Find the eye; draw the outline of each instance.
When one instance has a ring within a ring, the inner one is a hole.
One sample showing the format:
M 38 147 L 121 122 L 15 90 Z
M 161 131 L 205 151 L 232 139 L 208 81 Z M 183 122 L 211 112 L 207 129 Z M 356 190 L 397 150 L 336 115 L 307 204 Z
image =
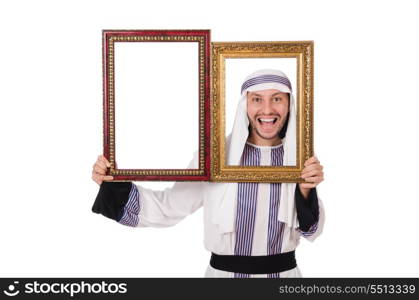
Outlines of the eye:
M 275 97 L 274 99 L 273 97 L 273 102 L 280 102 L 282 99 L 279 97 Z
M 259 103 L 263 100 L 259 97 L 254 97 L 253 100 L 254 102 Z

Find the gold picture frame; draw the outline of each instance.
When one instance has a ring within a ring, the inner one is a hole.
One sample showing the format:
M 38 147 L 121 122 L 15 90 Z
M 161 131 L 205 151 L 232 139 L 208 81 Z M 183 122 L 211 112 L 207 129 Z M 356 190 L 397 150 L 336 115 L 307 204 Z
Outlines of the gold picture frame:
M 306 160 L 313 155 L 313 49 L 314 45 L 313 41 L 288 41 L 284 42 L 213 42 L 211 51 L 212 63 L 211 67 L 212 81 L 211 86 L 212 98 L 211 151 L 211 180 L 218 182 L 305 182 L 300 176 Z M 226 164 L 226 138 L 225 129 L 226 81 L 226 60 L 240 58 L 295 58 L 296 62 L 296 85 L 295 94 L 297 114 L 296 135 L 296 166 L 280 166 L 276 167 L 266 166 L 251 167 L 247 166 L 230 166 Z

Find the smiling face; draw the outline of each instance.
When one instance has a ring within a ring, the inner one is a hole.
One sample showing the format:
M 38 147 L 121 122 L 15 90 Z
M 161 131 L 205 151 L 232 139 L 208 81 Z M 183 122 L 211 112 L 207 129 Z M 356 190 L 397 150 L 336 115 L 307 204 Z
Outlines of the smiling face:
M 281 92 L 275 89 L 270 89 L 268 90 L 264 90 L 247 93 L 247 114 L 252 129 L 248 139 L 251 143 L 262 146 L 271 146 L 280 144 L 281 140 L 279 136 L 279 133 L 285 123 L 287 115 L 289 111 L 289 94 Z

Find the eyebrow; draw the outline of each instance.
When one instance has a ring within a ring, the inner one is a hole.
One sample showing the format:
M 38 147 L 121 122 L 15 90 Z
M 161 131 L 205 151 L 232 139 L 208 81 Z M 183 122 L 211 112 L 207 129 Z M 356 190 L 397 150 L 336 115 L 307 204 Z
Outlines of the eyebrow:
M 281 96 L 285 93 L 278 92 L 274 94 L 273 93 L 272 97 L 275 96 Z
M 256 96 L 263 97 L 259 94 L 255 93 L 251 92 L 250 95 L 251 96 Z

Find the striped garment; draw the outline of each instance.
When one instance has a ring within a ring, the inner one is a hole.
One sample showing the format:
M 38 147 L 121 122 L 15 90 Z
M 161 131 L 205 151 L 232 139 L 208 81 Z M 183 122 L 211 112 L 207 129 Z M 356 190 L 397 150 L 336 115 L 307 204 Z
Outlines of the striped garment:
M 139 221 L 138 216 L 140 210 L 139 197 L 139 193 L 137 188 L 135 184 L 132 184 L 132 185 L 128 198 L 127 204 L 125 205 L 123 214 L 120 220 L 119 221 L 121 224 L 133 227 L 137 226 Z
M 285 227 L 283 222 L 278 221 L 278 210 L 280 203 L 281 187 L 281 183 L 248 183 L 238 183 L 237 203 L 236 210 L 234 255 L 272 255 L 282 253 L 284 231 Z M 241 166 L 282 166 L 283 162 L 283 149 L 282 145 L 270 147 L 258 146 L 246 143 L 241 160 Z M 128 201 L 124 208 L 124 212 L 122 217 L 119 221 L 121 224 L 133 227 L 137 226 L 139 222 L 138 215 L 140 211 L 140 195 L 135 184 L 132 185 Z M 317 222 L 306 232 L 298 230 L 304 237 L 308 237 L 314 234 L 317 229 Z M 233 277 L 240 278 L 254 277 L 254 275 L 235 273 Z M 279 278 L 280 272 L 266 275 L 270 278 Z
M 252 253 L 255 231 L 255 226 L 258 196 L 259 183 L 239 183 L 238 186 L 236 222 L 236 226 L 235 255 L 261 255 L 260 252 L 256 254 Z M 267 233 L 266 242 L 266 251 L 263 255 L 272 255 L 281 253 L 284 224 L 278 220 L 278 208 L 280 203 L 281 183 L 264 184 L 269 186 L 269 195 L 265 194 L 269 199 L 269 210 L 267 227 L 262 234 Z M 245 147 L 241 161 L 241 166 L 258 166 L 263 165 L 282 166 L 283 160 L 283 149 L 282 145 L 274 147 L 260 147 L 247 143 Z M 249 278 L 250 274 L 235 273 L 233 277 L 240 278 Z M 273 278 L 279 277 L 279 273 L 268 274 L 268 277 Z M 262 154 L 264 158 L 262 162 Z M 263 199 L 258 200 L 263 202 Z M 258 220 L 262 222 L 265 220 Z
M 274 82 L 283 84 L 289 88 L 289 90 L 293 90 L 290 82 L 288 78 L 277 75 L 273 75 L 267 74 L 266 75 L 262 75 L 255 77 L 251 78 L 244 82 L 241 88 L 241 94 L 245 90 L 254 85 L 265 83 L 269 83 Z

